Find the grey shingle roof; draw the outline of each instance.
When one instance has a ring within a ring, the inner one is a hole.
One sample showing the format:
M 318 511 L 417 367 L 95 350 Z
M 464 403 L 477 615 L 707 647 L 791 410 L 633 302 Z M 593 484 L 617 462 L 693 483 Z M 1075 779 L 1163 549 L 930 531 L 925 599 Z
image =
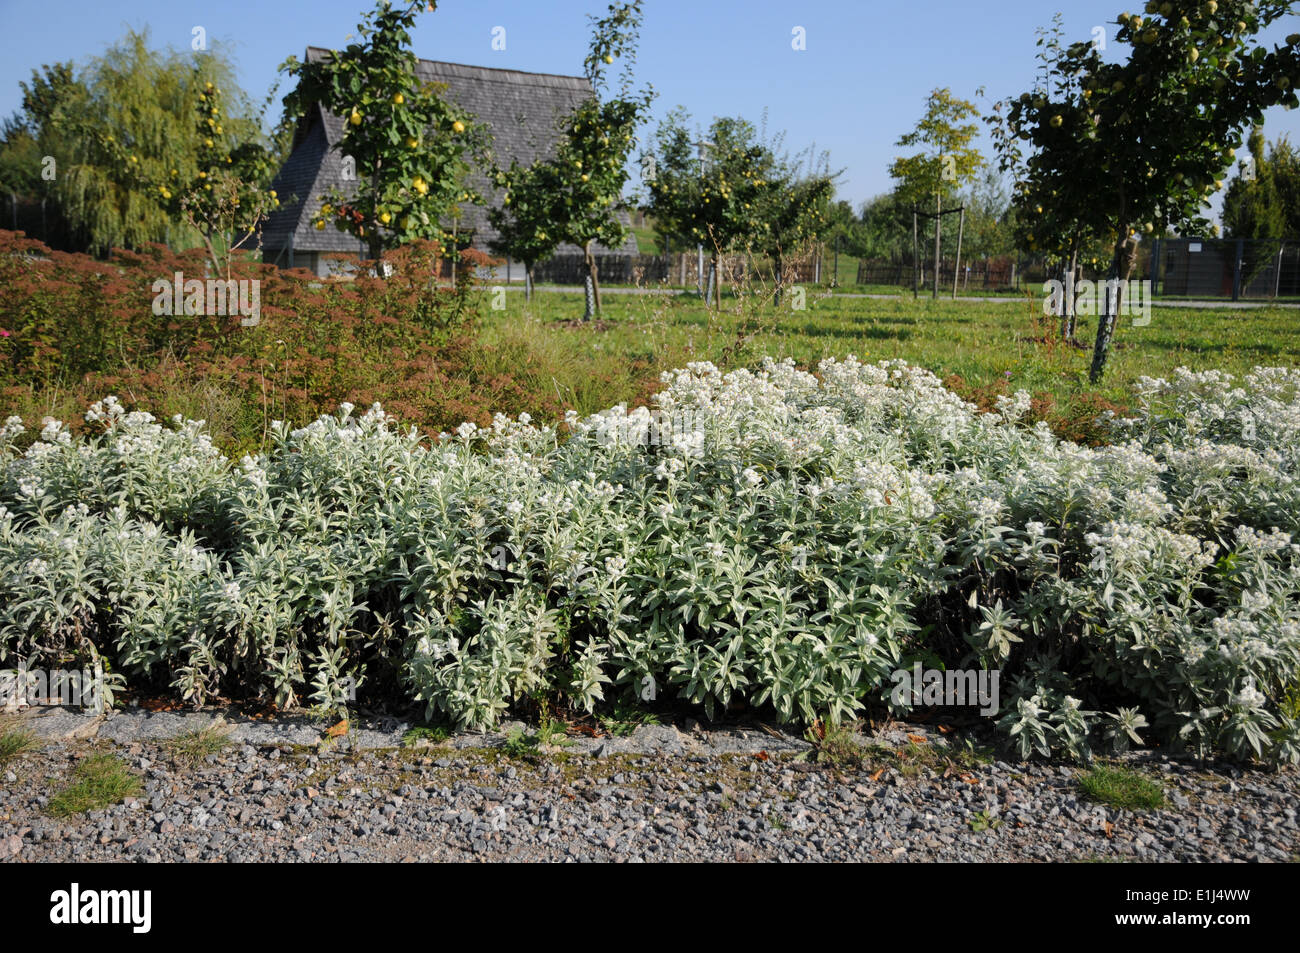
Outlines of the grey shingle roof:
M 421 79 L 446 84 L 446 96 L 488 126 L 496 159 L 504 167 L 513 159 L 524 165 L 551 154 L 558 139 L 558 121 L 593 92 L 586 78 L 490 68 L 419 59 L 416 72 Z M 286 247 L 291 232 L 295 251 L 358 251 L 359 241 L 332 227 L 317 231 L 311 224 L 321 204 L 320 196 L 335 184 L 346 193 L 341 152 L 333 146 L 342 141 L 345 129 L 343 119 L 317 106 L 299 124 L 292 153 L 273 182 L 283 206 L 267 218 L 263 227 L 263 247 L 273 253 Z M 474 246 L 484 249 L 495 234 L 487 218 L 487 208 L 467 205 L 462 210 L 459 229 L 474 231 Z M 471 183 L 494 205 L 500 202 L 499 190 L 490 184 L 483 169 L 471 172 Z M 317 61 L 330 51 L 308 46 L 305 60 Z M 636 239 L 630 232 L 627 243 L 615 253 L 636 254 Z M 571 246 L 561 246 L 560 253 L 578 251 Z M 619 215 L 626 225 L 626 212 Z

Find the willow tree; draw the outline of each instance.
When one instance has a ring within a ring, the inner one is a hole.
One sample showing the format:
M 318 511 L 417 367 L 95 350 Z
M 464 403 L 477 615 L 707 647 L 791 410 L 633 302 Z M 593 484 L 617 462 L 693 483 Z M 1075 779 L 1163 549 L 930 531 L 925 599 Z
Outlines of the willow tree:
M 922 150 L 912 155 L 898 158 L 889 166 L 889 174 L 899 182 L 898 190 L 906 200 L 916 205 L 933 198 L 935 213 L 934 242 L 934 296 L 937 297 L 941 244 L 943 202 L 955 196 L 963 184 L 971 184 L 983 162 L 983 157 L 970 145 L 980 130 L 978 124 L 967 120 L 978 118 L 980 114 L 974 104 L 953 96 L 950 88 L 934 89 L 927 100 L 926 111 L 914 130 L 900 137 L 896 145 L 907 148 L 920 146 Z
M 49 116 L 41 125 L 39 141 L 43 154 L 54 158 L 53 192 L 72 229 L 91 250 L 102 255 L 115 246 L 138 247 L 147 242 L 185 241 L 187 230 L 176 209 L 152 183 L 197 173 L 204 141 L 192 120 L 208 81 L 234 91 L 232 113 L 222 129 L 233 139 L 258 139 L 261 134 L 258 120 L 247 118 L 247 104 L 233 81 L 233 67 L 217 50 L 196 54 L 150 49 L 148 31 L 133 31 L 85 68 L 74 83 L 66 84 L 49 103 Z

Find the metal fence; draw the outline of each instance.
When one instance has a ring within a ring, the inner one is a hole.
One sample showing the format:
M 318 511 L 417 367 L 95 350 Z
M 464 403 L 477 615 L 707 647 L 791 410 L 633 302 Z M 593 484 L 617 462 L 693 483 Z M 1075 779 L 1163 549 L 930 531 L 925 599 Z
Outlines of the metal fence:
M 1044 263 L 1033 260 L 1018 260 L 1011 256 L 960 262 L 961 273 L 958 277 L 957 289 L 959 293 L 970 290 L 1011 290 L 1045 272 Z M 911 289 L 914 281 L 913 265 L 910 257 L 893 260 L 859 260 L 856 280 L 859 285 L 892 285 Z M 955 261 L 940 259 L 939 287 L 949 291 L 953 289 Z M 934 269 L 933 259 L 920 261 L 918 280 L 923 289 L 932 285 Z
M 649 285 L 662 284 L 685 287 L 697 284 L 699 271 L 697 252 L 690 251 L 664 255 L 595 255 L 601 284 Z M 585 259 L 581 254 L 559 254 L 533 267 L 534 283 L 551 283 L 563 285 L 583 285 L 587 273 Z M 722 256 L 721 265 L 724 280 L 728 283 L 753 279 L 770 280 L 771 264 L 743 255 Z M 787 282 L 814 282 L 820 280 L 821 261 L 815 260 L 787 262 L 782 265 Z M 496 278 L 522 282 L 524 275 L 523 266 L 516 261 L 496 268 Z M 706 279 L 710 262 L 706 255 L 704 265 Z
M 1300 243 L 1286 240 L 1214 239 L 1176 238 L 1156 240 L 1153 245 L 1148 274 L 1155 294 L 1173 297 L 1240 299 L 1264 299 L 1300 296 Z

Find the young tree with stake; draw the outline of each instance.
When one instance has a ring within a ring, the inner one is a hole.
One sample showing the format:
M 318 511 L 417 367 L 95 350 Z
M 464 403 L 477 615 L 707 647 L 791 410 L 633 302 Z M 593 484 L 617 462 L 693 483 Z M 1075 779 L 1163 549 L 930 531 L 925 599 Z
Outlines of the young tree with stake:
M 943 202 L 957 193 L 961 186 L 972 182 L 983 163 L 980 153 L 969 145 L 980 129 L 976 123 L 963 121 L 980 115 L 972 103 L 953 96 L 949 88 L 933 90 L 927 100 L 926 112 L 914 130 L 900 137 L 897 144 L 904 147 L 921 146 L 923 150 L 911 156 L 897 158 L 889 167 L 889 175 L 900 182 L 899 191 L 915 205 L 933 198 L 935 213 L 934 242 L 934 277 L 933 296 L 937 298 L 938 292 Z
M 645 118 L 654 95 L 650 86 L 636 93 L 632 90 L 637 38 L 642 18 L 641 0 L 611 4 L 605 17 L 594 19 L 592 40 L 583 67 L 596 95 L 582 102 L 564 122 L 555 156 L 546 164 L 550 170 L 542 175 L 554 186 L 553 229 L 560 242 L 572 243 L 583 250 L 587 269 L 585 320 L 589 320 L 601 310 L 599 279 L 593 247 L 596 243 L 615 249 L 626 241 L 628 230 L 616 215 L 623 205 L 623 189 L 628 179 L 627 161 L 634 144 L 634 133 Z M 617 95 L 600 98 L 609 92 L 604 70 L 619 57 L 624 61 Z

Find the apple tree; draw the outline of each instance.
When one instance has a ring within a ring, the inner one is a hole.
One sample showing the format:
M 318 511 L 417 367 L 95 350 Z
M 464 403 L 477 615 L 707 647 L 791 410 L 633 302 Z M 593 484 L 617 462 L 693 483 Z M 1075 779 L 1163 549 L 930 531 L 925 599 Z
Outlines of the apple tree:
M 319 230 L 331 224 L 367 243 L 371 259 L 378 259 L 384 250 L 418 238 L 446 242 L 445 221 L 464 202 L 482 202 L 481 197 L 464 183 L 472 160 L 487 161 L 487 133 L 472 115 L 444 97 L 440 84 L 422 82 L 415 71 L 418 61 L 411 49 L 410 31 L 425 2 L 397 10 L 386 0 L 381 0 L 358 27 L 360 40 L 318 61 L 301 63 L 292 57 L 281 67 L 299 81 L 285 101 L 287 113 L 298 118 L 316 103 L 344 119 L 345 135 L 339 147 L 355 164 L 357 179 L 354 190 L 334 188 L 327 194 L 315 224 Z
M 196 93 L 192 119 L 196 149 L 192 162 L 178 162 L 176 167 L 164 170 L 161 166 L 135 164 L 140 180 L 158 203 L 200 235 L 214 269 L 229 276 L 230 256 L 257 236 L 261 220 L 280 203 L 276 192 L 267 187 L 278 165 L 276 152 L 254 139 L 237 135 L 226 110 L 222 88 L 211 81 L 202 81 L 200 72 L 196 70 Z
M 552 229 L 561 243 L 572 243 L 583 250 L 587 267 L 585 320 L 600 312 L 601 304 L 597 264 L 592 250 L 596 243 L 615 249 L 625 243 L 628 231 L 616 214 L 623 205 L 623 189 L 629 177 L 627 166 L 637 127 L 644 121 L 654 94 L 650 87 L 634 92 L 632 69 L 635 63 L 637 40 L 642 19 L 641 0 L 611 4 L 605 17 L 593 18 L 593 34 L 583 68 L 595 95 L 582 101 L 562 122 L 560 138 L 554 156 L 542 164 L 550 167 L 547 173 L 538 173 L 554 185 Z M 604 71 L 618 56 L 624 59 L 618 89 L 611 94 Z
M 552 224 L 555 220 L 554 199 L 559 185 L 556 166 L 545 162 L 536 162 L 524 168 L 513 162 L 508 170 L 498 170 L 495 183 L 503 189 L 501 204 L 488 209 L 489 220 L 499 235 L 489 244 L 493 252 L 523 262 L 525 269 L 525 300 L 530 302 L 533 288 L 532 277 L 534 266 L 551 256 L 558 243 L 557 233 Z
M 828 172 L 801 173 L 781 162 L 761 185 L 758 226 L 751 240 L 754 247 L 772 259 L 774 270 L 773 303 L 780 305 L 785 283 L 785 261 L 792 252 L 814 240 L 825 225 L 828 206 L 834 192 L 834 176 Z
M 1008 121 L 1012 104 L 1005 101 L 993 104 L 993 113 L 987 117 L 1000 172 L 1010 174 L 1013 182 L 1013 235 L 1018 247 L 1055 258 L 1061 262 L 1061 280 L 1067 291 L 1061 303 L 1060 335 L 1068 342 L 1075 342 L 1075 300 L 1071 291 L 1078 280 L 1081 254 L 1089 258 L 1101 243 L 1113 248 L 1109 233 L 1110 223 L 1101 210 L 1087 201 L 1100 188 L 1094 154 L 1082 150 L 1061 155 L 1056 166 L 1027 165 L 1020 145 L 1026 133 Z M 1052 28 L 1039 30 L 1039 76 L 1034 90 L 1018 97 L 1021 108 L 1045 108 L 1049 100 L 1061 106 L 1047 118 L 1049 130 L 1062 130 L 1080 140 L 1096 140 L 1095 116 L 1086 106 L 1092 92 L 1084 87 L 1080 76 L 1063 62 L 1061 14 L 1054 16 Z
M 736 246 L 748 244 L 761 234 L 768 178 L 773 172 L 774 158 L 770 150 L 759 141 L 754 126 L 743 118 L 719 117 L 711 123 L 706 144 L 691 143 L 688 115 L 680 109 L 672 112 L 658 128 L 652 159 L 653 176 L 648 179 L 648 209 L 665 232 L 710 247 L 710 287 L 716 289 L 714 302 L 720 304 L 720 255 Z M 704 157 L 699 156 L 699 145 L 704 146 Z
M 1104 294 L 1090 372 L 1092 383 L 1101 381 L 1115 331 L 1122 292 L 1136 265 L 1139 232 L 1149 235 L 1172 228 L 1184 231 L 1211 229 L 1203 213 L 1241 145 L 1243 130 L 1261 121 L 1264 110 L 1275 105 L 1297 106 L 1295 83 L 1300 77 L 1300 34 L 1270 49 L 1255 40 L 1260 32 L 1291 11 L 1292 3 L 1275 0 L 1154 0 L 1146 5 L 1146 16 L 1123 13 L 1118 18 L 1117 41 L 1131 47 L 1125 60 L 1108 64 L 1093 43 L 1079 42 L 1067 47 L 1058 60 L 1062 74 L 1078 78 L 1079 94 L 1051 95 L 1040 90 L 1005 103 L 1009 133 L 1033 145 L 1026 166 L 1031 187 L 1015 194 L 1020 213 L 1051 203 L 1057 225 L 1102 222 L 1113 243 L 1108 277 L 1119 281 L 1120 294 Z M 1048 183 L 1062 183 L 1073 170 L 1075 187 L 1052 196 Z

